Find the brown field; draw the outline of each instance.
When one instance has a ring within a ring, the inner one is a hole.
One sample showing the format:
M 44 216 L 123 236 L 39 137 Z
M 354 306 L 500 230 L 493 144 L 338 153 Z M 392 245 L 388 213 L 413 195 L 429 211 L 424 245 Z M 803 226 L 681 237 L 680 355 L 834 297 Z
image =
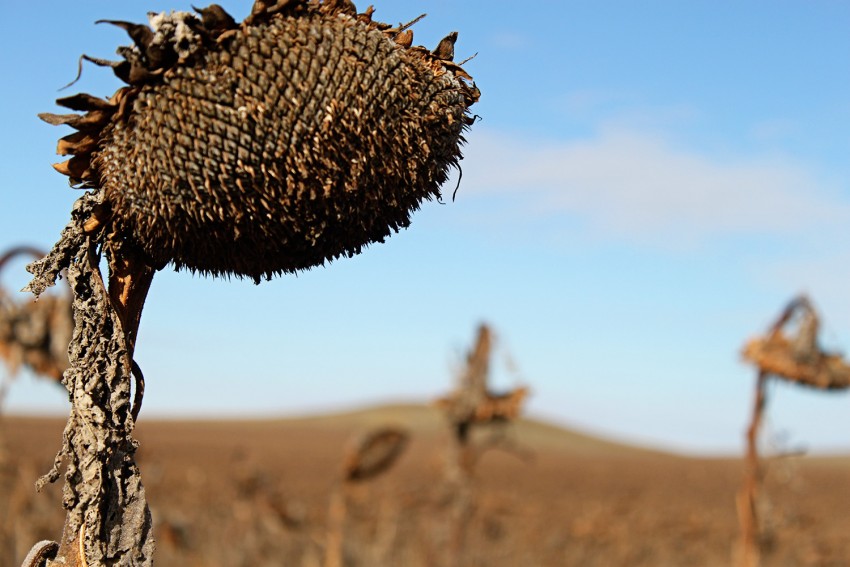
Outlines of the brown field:
M 316 418 L 257 421 L 140 421 L 136 434 L 142 445 L 138 455 L 155 523 L 158 566 L 319 566 L 323 565 L 329 496 L 337 488 L 345 447 L 352 434 L 385 424 L 403 425 L 412 432 L 412 440 L 397 466 L 384 475 L 347 491 L 348 514 L 344 529 L 344 565 L 435 566 L 446 564 L 450 501 L 443 479 L 443 453 L 449 435 L 436 411 L 412 406 L 387 408 Z M 700 566 L 729 565 L 738 530 L 734 501 L 742 472 L 739 460 L 686 458 L 614 444 L 526 420 L 514 427 L 509 436 L 523 451 L 489 450 L 482 456 L 475 471 L 473 511 L 458 564 L 473 566 Z M 771 460 L 762 499 L 767 550 L 763 566 L 850 566 L 850 458 L 792 458 Z M 32 544 L 41 539 L 57 539 L 62 527 L 61 486 L 51 486 L 39 495 L 34 492 L 34 480 L 48 469 L 61 438 L 63 420 L 7 417 L 0 420 L 0 565 L 17 567 Z

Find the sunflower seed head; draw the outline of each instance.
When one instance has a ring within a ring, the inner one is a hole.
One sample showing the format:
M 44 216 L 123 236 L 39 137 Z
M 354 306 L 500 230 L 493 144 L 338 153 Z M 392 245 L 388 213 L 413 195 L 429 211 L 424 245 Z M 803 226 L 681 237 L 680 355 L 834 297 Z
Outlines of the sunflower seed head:
M 464 131 L 472 122 L 468 110 L 480 93 L 464 70 L 450 61 L 455 32 L 434 52 L 397 39 L 399 32 L 371 19 L 371 10 L 359 15 L 349 1 L 258 0 L 247 20 L 235 27 L 220 7 L 197 10 L 203 18 L 183 12 L 150 16 L 151 37 L 135 29 L 134 45 L 112 69 L 130 84 L 106 101 L 85 95 L 63 99 L 67 107 L 88 112 L 83 115 L 42 115 L 49 123 L 69 125 L 87 134 L 64 137 L 59 150 L 73 158 L 57 168 L 80 187 L 103 189 L 115 229 L 138 244 L 156 265 L 169 264 L 205 273 L 266 278 L 278 273 L 306 269 L 343 256 L 351 256 L 410 224 L 410 215 L 425 200 L 437 198 L 451 168 L 459 164 Z

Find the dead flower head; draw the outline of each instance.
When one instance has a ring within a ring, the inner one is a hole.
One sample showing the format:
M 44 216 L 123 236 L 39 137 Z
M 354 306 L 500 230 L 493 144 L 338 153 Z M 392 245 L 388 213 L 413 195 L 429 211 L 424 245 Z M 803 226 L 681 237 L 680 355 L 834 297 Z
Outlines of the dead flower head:
M 72 157 L 55 167 L 76 186 L 104 190 L 103 205 L 87 228 L 92 231 L 103 225 L 136 244 L 157 268 L 169 263 L 203 273 L 267 278 L 278 273 L 305 269 L 342 256 L 349 256 L 409 225 L 411 213 L 425 200 L 437 198 L 451 168 L 459 165 L 464 130 L 474 122 L 468 111 L 480 94 L 468 74 L 452 61 L 457 33 L 452 31 L 433 51 L 413 44 L 412 30 L 405 26 L 391 26 L 372 19 L 373 7 L 360 14 L 349 0 L 257 0 L 249 16 L 239 24 L 217 4 L 197 11 L 150 15 L 149 26 L 103 19 L 126 30 L 134 45 L 118 49 L 119 62 L 82 57 L 112 70 L 126 85 L 107 100 L 83 94 L 58 99 L 57 104 L 84 114 L 41 114 L 48 123 L 69 125 L 78 131 L 59 140 L 58 153 Z

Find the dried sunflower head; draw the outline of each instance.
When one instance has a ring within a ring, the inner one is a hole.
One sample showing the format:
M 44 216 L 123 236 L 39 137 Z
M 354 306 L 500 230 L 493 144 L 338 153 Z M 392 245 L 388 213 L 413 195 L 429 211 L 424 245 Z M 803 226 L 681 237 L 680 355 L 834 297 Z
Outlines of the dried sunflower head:
M 350 482 L 361 481 L 375 478 L 389 469 L 394 465 L 409 443 L 410 435 L 405 429 L 393 426 L 385 426 L 369 432 L 353 440 L 351 445 L 348 449 L 343 468 L 343 477 L 345 481 Z
M 110 67 L 126 84 L 108 100 L 82 94 L 60 99 L 56 103 L 85 114 L 41 115 L 49 123 L 70 125 L 78 131 L 59 140 L 58 153 L 74 157 L 55 167 L 79 187 L 103 190 L 103 209 L 93 227 L 107 222 L 116 235 L 139 246 L 157 267 L 169 263 L 195 271 L 260 278 L 305 269 L 345 255 L 356 255 L 367 244 L 380 241 L 410 222 L 410 215 L 423 200 L 437 198 L 451 168 L 459 163 L 464 130 L 473 122 L 469 109 L 480 93 L 462 67 L 452 62 L 456 33 L 449 34 L 434 51 L 412 45 L 412 32 L 404 26 L 394 27 L 372 20 L 372 7 L 360 14 L 349 0 L 257 0 L 248 19 L 238 24 L 218 5 L 190 13 L 152 14 L 149 26 L 109 21 L 127 30 L 135 45 L 118 49 L 121 61 L 87 60 Z
M 46 295 L 36 302 L 18 300 L 0 284 L 0 361 L 4 361 L 11 375 L 15 375 L 21 366 L 27 366 L 37 374 L 42 375 L 58 382 L 62 379 L 64 371 L 69 367 L 68 345 L 71 340 L 73 331 L 73 316 L 70 294 L 65 293 Z M 26 246 L 12 248 L 0 256 L 0 271 L 15 257 L 21 255 L 30 255 L 39 258 L 45 255 L 40 250 Z

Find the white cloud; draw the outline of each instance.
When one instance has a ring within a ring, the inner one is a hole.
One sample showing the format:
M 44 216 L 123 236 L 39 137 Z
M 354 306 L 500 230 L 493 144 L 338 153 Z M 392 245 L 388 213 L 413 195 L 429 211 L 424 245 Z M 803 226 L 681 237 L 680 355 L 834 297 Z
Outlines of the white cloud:
M 513 31 L 502 31 L 494 34 L 489 38 L 490 44 L 495 47 L 508 50 L 527 49 L 531 44 L 528 37 Z
M 467 148 L 464 163 L 463 191 L 472 194 L 500 194 L 518 199 L 525 205 L 527 214 L 558 213 L 580 219 L 592 230 L 609 236 L 692 243 L 718 237 L 743 234 L 796 235 L 815 228 L 846 226 L 850 220 L 850 202 L 799 163 L 780 158 L 743 156 L 736 159 L 720 159 L 675 145 L 661 136 L 620 127 L 605 127 L 589 138 L 570 141 L 549 141 L 527 140 L 479 128 Z

